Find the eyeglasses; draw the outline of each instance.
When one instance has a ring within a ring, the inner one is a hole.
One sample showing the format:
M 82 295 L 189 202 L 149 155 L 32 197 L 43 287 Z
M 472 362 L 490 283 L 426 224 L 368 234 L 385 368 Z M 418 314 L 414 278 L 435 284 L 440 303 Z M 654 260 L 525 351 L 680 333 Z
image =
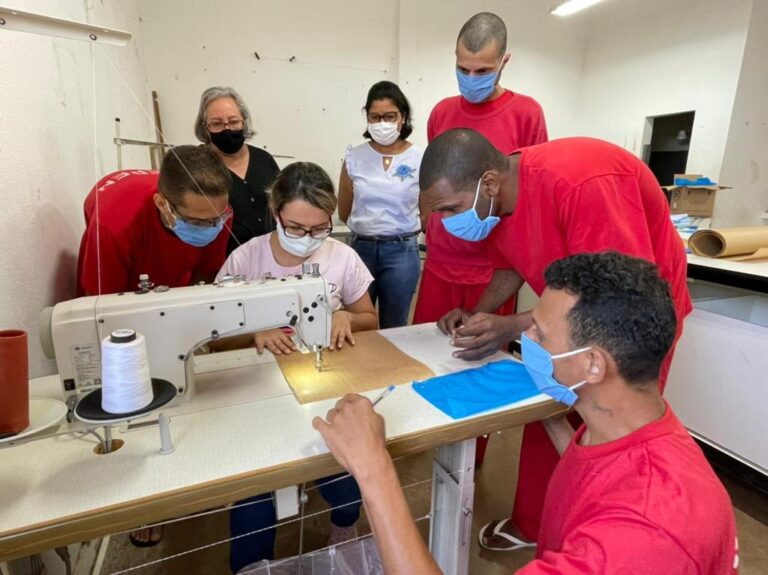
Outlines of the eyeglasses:
M 333 228 L 330 218 L 328 226 L 320 226 L 312 228 L 306 228 L 294 225 L 285 225 L 279 213 L 277 214 L 277 218 L 284 231 L 286 236 L 290 238 L 297 239 L 302 238 L 308 235 L 315 239 L 323 239 L 327 238 L 331 235 Z
M 374 124 L 379 123 L 383 121 L 389 123 L 393 123 L 397 122 L 400 116 L 400 112 L 387 112 L 383 114 L 367 113 L 367 119 L 369 123 Z
M 203 228 L 211 228 L 216 227 L 226 222 L 231 219 L 233 215 L 233 208 L 228 204 L 224 212 L 220 215 L 214 218 L 208 219 L 189 218 L 182 215 L 174 204 L 163 194 L 162 194 L 166 201 L 173 217 L 187 224 Z
M 244 125 L 244 120 L 237 118 L 231 118 L 226 121 L 216 119 L 206 124 L 208 130 L 212 133 L 217 133 L 221 132 L 227 128 L 231 129 L 236 131 L 242 129 Z

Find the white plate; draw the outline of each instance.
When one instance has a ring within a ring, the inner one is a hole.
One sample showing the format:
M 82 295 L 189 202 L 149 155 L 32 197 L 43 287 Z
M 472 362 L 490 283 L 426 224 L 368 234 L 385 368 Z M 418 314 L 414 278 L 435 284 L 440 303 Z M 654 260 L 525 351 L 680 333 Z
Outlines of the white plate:
M 30 425 L 24 430 L 14 435 L 0 440 L 0 444 L 13 442 L 25 437 L 35 434 L 61 422 L 65 417 L 67 413 L 67 406 L 62 402 L 54 399 L 42 398 L 30 398 L 29 403 L 29 413 Z

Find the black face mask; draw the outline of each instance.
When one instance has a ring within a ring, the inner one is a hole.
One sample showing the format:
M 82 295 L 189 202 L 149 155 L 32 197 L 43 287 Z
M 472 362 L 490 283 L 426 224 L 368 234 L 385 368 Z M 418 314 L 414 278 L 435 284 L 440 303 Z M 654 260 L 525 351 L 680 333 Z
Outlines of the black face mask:
M 244 130 L 232 130 L 226 129 L 221 132 L 215 133 L 210 133 L 211 142 L 223 153 L 231 155 L 239 151 L 245 143 Z

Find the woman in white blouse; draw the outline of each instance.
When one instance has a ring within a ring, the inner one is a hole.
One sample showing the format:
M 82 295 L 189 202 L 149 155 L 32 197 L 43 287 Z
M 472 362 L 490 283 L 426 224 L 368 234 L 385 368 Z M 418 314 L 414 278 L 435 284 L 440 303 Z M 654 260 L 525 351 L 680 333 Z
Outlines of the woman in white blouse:
M 412 131 L 410 105 L 399 87 L 391 82 L 383 81 L 375 84 L 369 90 L 364 110 L 367 118 L 367 129 L 363 135 L 368 141 L 356 146 L 347 148 L 339 186 L 339 217 L 352 231 L 352 246 L 365 263 L 374 278 L 369 290 L 373 303 L 378 303 L 380 328 L 405 326 L 420 272 L 417 238 L 421 228 L 418 209 L 419 171 L 423 151 L 406 140 Z

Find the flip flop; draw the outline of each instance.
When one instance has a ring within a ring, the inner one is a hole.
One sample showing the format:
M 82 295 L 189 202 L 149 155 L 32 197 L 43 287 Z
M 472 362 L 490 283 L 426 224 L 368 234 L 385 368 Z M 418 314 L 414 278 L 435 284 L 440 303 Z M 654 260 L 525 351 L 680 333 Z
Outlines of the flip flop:
M 495 547 L 487 545 L 484 542 L 486 531 L 493 523 L 493 521 L 488 523 L 481 528 L 478 535 L 479 545 L 485 549 L 495 551 L 514 551 L 519 549 L 535 547 L 536 543 L 526 541 L 507 533 L 501 531 L 510 518 L 506 518 L 498 522 L 492 533 L 492 536 L 498 536 L 514 544 L 510 547 Z
M 145 528 L 141 528 L 135 531 L 141 531 L 145 530 L 145 529 L 149 531 L 150 539 L 146 541 L 140 540 L 134 537 L 134 532 L 129 533 L 129 540 L 132 545 L 139 548 L 145 548 L 154 547 L 162 541 L 163 535 L 162 528 L 160 528 L 160 538 L 156 540 L 152 540 L 152 530 L 156 527 L 147 527 Z

